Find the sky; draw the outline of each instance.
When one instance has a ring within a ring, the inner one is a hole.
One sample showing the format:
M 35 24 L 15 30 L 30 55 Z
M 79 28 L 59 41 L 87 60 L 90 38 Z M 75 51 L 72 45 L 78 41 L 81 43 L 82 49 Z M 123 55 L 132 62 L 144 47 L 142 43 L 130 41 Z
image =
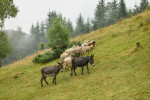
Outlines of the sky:
M 30 33 L 30 29 L 32 24 L 36 25 L 37 21 L 41 23 L 42 19 L 44 22 L 47 16 L 48 11 L 51 10 L 51 11 L 54 10 L 58 13 L 61 13 L 65 18 L 70 19 L 70 20 L 73 24 L 74 27 L 76 24 L 76 20 L 78 17 L 80 13 L 81 13 L 84 18 L 85 21 L 87 17 L 92 18 L 94 17 L 94 13 L 97 3 L 98 5 L 99 0 L 14 0 L 15 5 L 18 7 L 19 11 L 16 17 L 15 18 L 11 18 L 6 20 L 5 23 L 4 29 L 9 30 L 7 29 L 11 29 L 15 30 L 19 27 L 21 27 L 23 32 L 27 33 L 28 34 Z M 127 8 L 133 8 L 135 4 L 135 3 L 139 4 L 141 0 L 125 0 L 125 1 Z M 111 1 L 113 0 L 105 0 L 105 3 Z

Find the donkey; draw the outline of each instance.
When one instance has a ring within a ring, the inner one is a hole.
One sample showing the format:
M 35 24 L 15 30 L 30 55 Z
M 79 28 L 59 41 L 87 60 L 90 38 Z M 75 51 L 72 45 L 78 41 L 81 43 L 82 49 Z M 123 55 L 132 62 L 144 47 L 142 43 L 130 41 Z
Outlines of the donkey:
M 47 76 L 54 76 L 53 79 L 52 83 L 54 84 L 54 80 L 56 85 L 56 77 L 60 70 L 61 70 L 62 73 L 63 71 L 63 63 L 56 62 L 58 63 L 58 66 L 51 66 L 45 67 L 41 69 L 42 76 L 41 81 L 41 87 L 43 87 L 42 80 L 43 82 L 43 78 L 46 83 L 48 86 L 48 82 L 46 80 Z
M 82 67 L 82 76 L 83 74 L 83 70 L 84 66 L 86 66 L 88 74 L 89 74 L 88 62 L 89 64 L 89 61 L 91 65 L 94 66 L 94 58 L 93 60 L 94 54 L 93 55 L 91 54 L 90 58 L 89 56 L 87 57 L 75 57 L 72 59 L 72 63 L 71 74 L 70 74 L 72 77 L 72 70 L 74 70 L 74 74 L 76 75 L 75 69 L 78 67 Z

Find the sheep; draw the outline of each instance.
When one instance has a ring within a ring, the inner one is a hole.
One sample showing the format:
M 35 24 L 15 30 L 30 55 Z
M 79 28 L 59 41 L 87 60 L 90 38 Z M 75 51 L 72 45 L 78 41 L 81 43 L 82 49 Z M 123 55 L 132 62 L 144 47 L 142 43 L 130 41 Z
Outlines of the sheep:
M 94 46 L 96 42 L 97 41 L 92 40 L 88 45 L 89 46 L 93 45 L 93 48 Z
M 83 52 L 84 53 L 88 52 L 89 55 L 89 51 L 90 53 L 93 48 L 93 45 L 90 46 L 87 46 L 82 48 Z
M 70 56 L 64 59 L 64 68 L 66 71 L 66 67 L 67 65 L 70 71 L 70 67 L 72 66 L 72 60 L 74 56 L 72 55 L 70 55 Z
M 74 49 L 74 51 L 76 55 L 79 54 L 83 54 L 83 52 L 82 47 L 78 47 Z
M 65 52 L 62 52 L 64 53 L 60 55 L 60 61 L 63 62 L 65 58 L 66 58 L 70 55 Z
M 75 53 L 74 48 L 70 48 L 66 50 L 65 53 L 69 54 L 70 55 L 75 55 Z
M 81 46 L 83 47 L 88 46 L 88 41 L 86 39 L 85 41 Z

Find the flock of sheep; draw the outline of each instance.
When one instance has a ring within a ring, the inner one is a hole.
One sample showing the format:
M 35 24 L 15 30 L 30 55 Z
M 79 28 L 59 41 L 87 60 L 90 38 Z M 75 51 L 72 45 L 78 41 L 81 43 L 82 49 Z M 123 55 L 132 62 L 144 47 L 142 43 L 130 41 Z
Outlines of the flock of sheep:
M 73 45 L 75 46 L 71 46 L 73 47 L 68 49 L 60 55 L 60 61 L 63 62 L 64 62 L 64 67 L 66 71 L 66 68 L 68 66 L 69 70 L 72 65 L 72 61 L 73 57 L 75 57 L 77 55 L 85 55 L 85 54 L 87 51 L 89 55 L 89 51 L 90 53 L 92 51 L 94 46 L 96 42 L 93 40 L 89 43 L 88 43 L 87 39 L 86 42 L 85 40 L 83 44 L 79 44 L 78 46 Z

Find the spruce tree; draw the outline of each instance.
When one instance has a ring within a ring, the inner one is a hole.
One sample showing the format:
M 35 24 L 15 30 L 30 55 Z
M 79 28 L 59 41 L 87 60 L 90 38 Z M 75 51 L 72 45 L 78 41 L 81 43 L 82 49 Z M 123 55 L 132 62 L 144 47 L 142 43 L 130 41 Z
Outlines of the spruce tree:
M 40 40 L 41 42 L 45 42 L 46 40 L 46 39 L 45 36 L 46 38 L 45 33 L 45 26 L 43 21 L 42 20 L 40 27 Z
M 50 29 L 54 19 L 58 16 L 57 15 L 56 11 L 49 11 L 47 15 L 47 17 L 45 23 L 46 35 L 48 33 L 49 29 Z
M 48 42 L 49 40 L 48 45 L 54 50 L 60 49 L 64 50 L 67 46 L 69 42 L 70 33 L 68 27 L 67 28 L 67 23 L 65 19 L 65 18 L 62 17 L 62 15 L 59 15 L 53 22 L 50 29 L 49 28 L 48 37 Z
M 135 4 L 133 10 L 133 15 L 135 15 L 139 13 L 140 13 L 140 9 L 137 4 Z
M 86 33 L 89 33 L 92 29 L 92 27 L 91 22 L 89 17 L 88 16 L 86 23 L 85 22 Z
M 118 21 L 118 7 L 117 0 L 113 0 L 112 5 L 112 10 L 111 17 L 113 20 L 112 19 L 113 22 L 111 23 L 114 23 Z
M 128 16 L 125 2 L 123 1 L 125 0 L 120 0 L 119 5 L 119 19 L 122 18 L 126 18 Z
M 71 34 L 71 37 L 74 31 L 74 29 L 71 21 L 69 20 L 68 19 L 67 24 L 68 28 Z
M 77 18 L 75 31 L 74 36 L 76 36 L 86 33 L 85 22 L 84 24 L 84 19 L 80 13 L 78 18 Z
M 149 4 L 148 0 L 141 0 L 140 7 L 140 12 L 142 12 L 147 8 Z
M 105 17 L 106 13 L 105 1 L 104 0 L 100 0 L 96 7 L 95 14 L 94 12 L 95 18 L 94 16 L 93 26 L 97 29 L 101 27 L 107 26 L 106 25 L 106 17 L 105 19 L 106 15 Z

